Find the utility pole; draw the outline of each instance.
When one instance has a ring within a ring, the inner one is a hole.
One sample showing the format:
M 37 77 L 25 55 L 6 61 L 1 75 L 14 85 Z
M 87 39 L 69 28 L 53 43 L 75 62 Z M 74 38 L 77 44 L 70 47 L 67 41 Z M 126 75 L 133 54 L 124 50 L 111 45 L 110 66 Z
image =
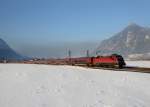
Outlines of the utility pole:
M 69 50 L 68 53 L 68 57 L 71 58 L 71 50 Z
M 89 51 L 88 49 L 86 55 L 87 53 L 87 57 L 89 57 Z
M 101 51 L 99 50 L 97 51 L 96 52 L 96 56 L 98 56 Z
M 71 65 L 71 50 L 68 51 L 69 62 Z

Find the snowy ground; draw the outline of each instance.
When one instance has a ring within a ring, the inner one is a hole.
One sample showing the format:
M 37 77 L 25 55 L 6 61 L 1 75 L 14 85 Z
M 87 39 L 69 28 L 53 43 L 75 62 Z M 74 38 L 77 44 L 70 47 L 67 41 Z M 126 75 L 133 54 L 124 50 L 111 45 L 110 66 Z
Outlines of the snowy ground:
M 150 61 L 126 61 L 128 67 L 129 66 L 142 67 L 150 68 Z
M 0 64 L 0 107 L 150 107 L 150 74 L 138 73 L 115 71 L 100 70 L 84 68 L 79 67 L 63 66 L 38 65 L 16 64 Z

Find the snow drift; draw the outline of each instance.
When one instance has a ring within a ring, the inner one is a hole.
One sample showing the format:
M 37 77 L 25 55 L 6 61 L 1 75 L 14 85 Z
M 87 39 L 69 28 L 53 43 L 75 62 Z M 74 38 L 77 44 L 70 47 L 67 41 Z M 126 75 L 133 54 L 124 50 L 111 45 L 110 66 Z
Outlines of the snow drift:
M 58 66 L 42 65 L 38 65 L 30 64 L 32 65 L 22 64 L 0 64 L 0 106 L 3 107 L 150 107 L 150 74 L 125 72 L 102 70 L 98 70 L 78 67 L 66 66 Z

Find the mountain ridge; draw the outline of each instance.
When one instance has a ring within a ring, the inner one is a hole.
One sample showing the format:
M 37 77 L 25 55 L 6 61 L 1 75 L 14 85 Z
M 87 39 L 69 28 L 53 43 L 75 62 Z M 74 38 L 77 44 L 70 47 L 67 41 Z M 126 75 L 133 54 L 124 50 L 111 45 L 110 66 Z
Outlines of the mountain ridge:
M 137 54 L 135 55 L 140 54 L 146 54 L 146 56 L 149 52 L 150 54 L 150 28 L 146 27 L 143 27 L 138 25 L 134 23 L 132 24 L 130 24 L 121 31 L 118 33 L 107 39 L 102 41 L 99 46 L 95 51 L 96 52 L 98 52 L 103 55 L 106 54 L 110 54 L 117 53 L 122 55 L 127 58 L 129 58 L 130 55 Z
M 23 59 L 23 56 L 14 51 L 4 40 L 0 38 L 0 59 L 2 60 L 6 59 L 4 60 L 16 60 Z

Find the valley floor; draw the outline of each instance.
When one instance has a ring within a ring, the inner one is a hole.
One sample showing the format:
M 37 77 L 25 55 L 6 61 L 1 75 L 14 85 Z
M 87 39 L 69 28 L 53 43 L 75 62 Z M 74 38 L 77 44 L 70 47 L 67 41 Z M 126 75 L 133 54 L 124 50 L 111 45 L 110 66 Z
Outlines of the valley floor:
M 150 107 L 150 74 L 130 72 L 116 71 L 103 70 L 86 68 L 69 66 L 54 66 L 50 65 L 22 64 L 0 64 L 0 107 Z

